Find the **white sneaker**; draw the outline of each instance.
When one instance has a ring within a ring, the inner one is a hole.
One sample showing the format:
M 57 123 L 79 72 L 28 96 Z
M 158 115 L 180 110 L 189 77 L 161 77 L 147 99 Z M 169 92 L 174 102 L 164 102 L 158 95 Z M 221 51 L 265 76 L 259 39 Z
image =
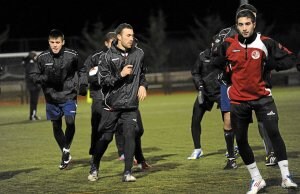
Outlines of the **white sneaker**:
M 186 159 L 191 160 L 199 159 L 202 155 L 203 157 L 203 153 L 202 149 L 198 150 L 200 149 L 194 149 L 194 150 L 191 155 L 191 156 Z
M 89 174 L 88 179 L 90 181 L 94 182 L 94 181 L 98 180 L 98 174 L 97 170 L 95 170 Z
M 286 176 L 288 177 L 284 179 L 283 178 L 281 186 L 284 188 L 288 189 L 293 188 L 291 189 L 295 189 L 299 186 L 294 182 L 293 182 L 290 176 Z
M 125 182 L 135 182 L 136 180 L 136 178 L 135 177 L 130 174 L 132 173 L 125 173 L 123 176 L 122 181 Z
M 259 190 L 260 191 L 262 189 L 266 186 L 266 183 L 264 179 L 259 179 L 261 180 L 258 180 L 254 181 L 256 180 L 251 180 L 250 186 L 250 190 L 246 193 L 248 194 L 257 194 Z

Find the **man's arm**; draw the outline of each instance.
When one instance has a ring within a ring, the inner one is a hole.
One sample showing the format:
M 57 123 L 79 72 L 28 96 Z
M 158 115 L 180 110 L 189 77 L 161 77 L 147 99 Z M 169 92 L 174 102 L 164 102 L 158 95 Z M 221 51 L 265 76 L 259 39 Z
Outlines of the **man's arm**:
M 83 64 L 79 64 L 78 61 L 78 57 L 76 56 L 73 62 L 77 68 L 78 77 L 79 85 L 79 95 L 85 96 L 87 93 L 88 80 L 87 77 L 87 67 Z
M 48 78 L 48 76 L 43 73 L 42 62 L 40 58 L 38 58 L 36 63 L 34 63 L 32 68 L 29 71 L 29 78 L 36 84 L 46 85 L 44 84 L 47 82 Z
M 265 65 L 265 69 L 268 70 L 273 70 L 280 71 L 290 69 L 294 67 L 296 67 L 297 64 L 300 64 L 300 62 L 296 55 L 276 41 L 272 39 L 268 39 L 264 40 L 264 42 L 267 46 L 268 50 L 268 56 Z
M 200 87 L 203 87 L 204 82 L 203 81 L 201 73 L 202 71 L 201 72 L 202 66 L 201 55 L 204 51 L 199 54 L 197 59 L 191 71 L 192 77 L 194 83 L 195 89 L 199 91 Z
M 140 101 L 143 101 L 146 97 L 147 96 L 148 82 L 147 82 L 145 74 L 146 74 L 147 70 L 147 69 L 144 63 L 144 55 L 141 61 L 141 67 L 140 80 L 139 84 L 138 97 Z
M 129 64 L 125 65 L 121 70 L 114 68 L 115 65 L 109 63 L 111 62 L 107 59 L 107 53 L 103 55 L 102 55 L 100 59 L 98 67 L 99 73 L 99 82 L 101 86 L 106 87 L 113 87 L 118 84 L 122 83 L 123 80 L 124 82 L 124 78 L 129 75 L 132 74 L 132 68 L 133 66 Z

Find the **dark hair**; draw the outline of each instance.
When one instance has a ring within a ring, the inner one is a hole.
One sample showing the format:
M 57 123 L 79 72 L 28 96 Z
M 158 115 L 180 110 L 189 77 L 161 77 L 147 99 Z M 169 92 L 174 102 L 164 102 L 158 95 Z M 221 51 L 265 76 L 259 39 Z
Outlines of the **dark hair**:
M 125 23 L 121 23 L 123 24 L 118 25 L 116 29 L 115 30 L 116 35 L 117 34 L 121 34 L 122 30 L 126 28 L 129 29 L 133 29 L 133 27 L 129 24 Z
M 236 18 L 236 22 L 237 24 L 237 20 L 241 17 L 246 17 L 251 18 L 251 19 L 253 23 L 256 22 L 256 18 L 253 12 L 249 10 L 245 9 L 247 10 L 241 10 L 241 11 L 237 13 Z
M 114 32 L 108 32 L 105 36 L 105 37 L 104 41 L 108 41 L 112 39 L 116 39 L 116 33 Z
M 62 39 L 63 41 L 64 39 L 64 34 L 62 33 L 63 32 L 57 29 L 52 29 L 49 34 L 49 38 L 57 38 L 61 37 Z
M 252 12 L 257 13 L 257 10 L 253 5 L 249 4 L 244 4 L 240 5 L 236 12 L 236 15 L 240 12 L 244 10 L 250 10 Z

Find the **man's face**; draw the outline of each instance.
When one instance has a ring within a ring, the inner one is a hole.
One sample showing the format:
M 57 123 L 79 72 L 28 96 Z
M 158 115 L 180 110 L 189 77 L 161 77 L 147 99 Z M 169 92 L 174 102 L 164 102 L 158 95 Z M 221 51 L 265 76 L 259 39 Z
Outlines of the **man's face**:
M 64 44 L 64 40 L 60 37 L 56 38 L 49 38 L 48 40 L 50 48 L 52 51 L 52 52 L 56 54 L 59 53 L 59 52 Z
M 118 47 L 121 49 L 125 49 L 123 50 L 130 49 L 132 47 L 134 38 L 134 33 L 132 29 L 124 28 L 126 29 L 123 29 L 121 33 L 117 35 L 118 41 Z
M 237 28 L 240 34 L 245 38 L 247 38 L 251 36 L 254 32 L 255 27 L 256 23 L 253 23 L 251 19 L 252 18 L 246 17 L 240 17 L 239 19 L 238 17 L 237 24 Z

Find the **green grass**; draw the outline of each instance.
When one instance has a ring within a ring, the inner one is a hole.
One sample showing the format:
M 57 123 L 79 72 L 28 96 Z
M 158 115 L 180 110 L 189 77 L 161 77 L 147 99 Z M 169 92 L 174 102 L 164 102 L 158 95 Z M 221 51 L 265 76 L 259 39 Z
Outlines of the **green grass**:
M 100 178 L 97 182 L 88 182 L 87 178 L 89 170 L 89 157 L 88 152 L 90 141 L 90 105 L 83 101 L 78 102 L 78 113 L 76 119 L 76 132 L 71 149 L 73 161 L 69 170 L 60 171 L 58 167 L 61 155 L 53 136 L 51 123 L 45 120 L 34 122 L 27 121 L 28 115 L 28 105 L 13 105 L 0 106 L 0 193 L 203 193 L 207 194 L 224 193 L 232 194 L 247 193 L 250 176 L 241 159 L 238 159 L 239 168 L 235 170 L 223 170 L 225 163 L 225 146 L 220 111 L 214 107 L 212 111 L 206 114 L 203 121 L 202 145 L 204 152 L 204 157 L 198 160 L 192 161 L 187 160 L 193 149 L 190 127 L 192 108 L 196 93 L 183 93 L 185 94 L 161 95 L 150 95 L 140 106 L 145 129 L 142 141 L 144 154 L 149 163 L 153 166 L 149 171 L 133 173 L 138 178 L 136 183 L 121 183 L 121 174 L 124 167 L 123 163 L 117 160 L 116 146 L 114 140 L 110 145 L 102 160 Z M 280 115 L 280 130 L 286 144 L 289 159 L 290 169 L 296 183 L 300 184 L 300 142 L 299 113 L 300 103 L 299 99 L 300 93 L 300 87 L 292 87 L 288 88 L 274 88 L 273 93 Z M 256 120 L 249 128 L 249 141 L 254 151 L 259 168 L 268 185 L 266 189 L 266 193 L 296 193 L 300 191 L 286 191 L 280 187 L 281 179 L 279 167 L 265 167 L 264 162 L 265 154 L 263 145 L 257 129 Z M 45 104 L 39 104 L 38 111 L 43 118 L 45 118 Z

